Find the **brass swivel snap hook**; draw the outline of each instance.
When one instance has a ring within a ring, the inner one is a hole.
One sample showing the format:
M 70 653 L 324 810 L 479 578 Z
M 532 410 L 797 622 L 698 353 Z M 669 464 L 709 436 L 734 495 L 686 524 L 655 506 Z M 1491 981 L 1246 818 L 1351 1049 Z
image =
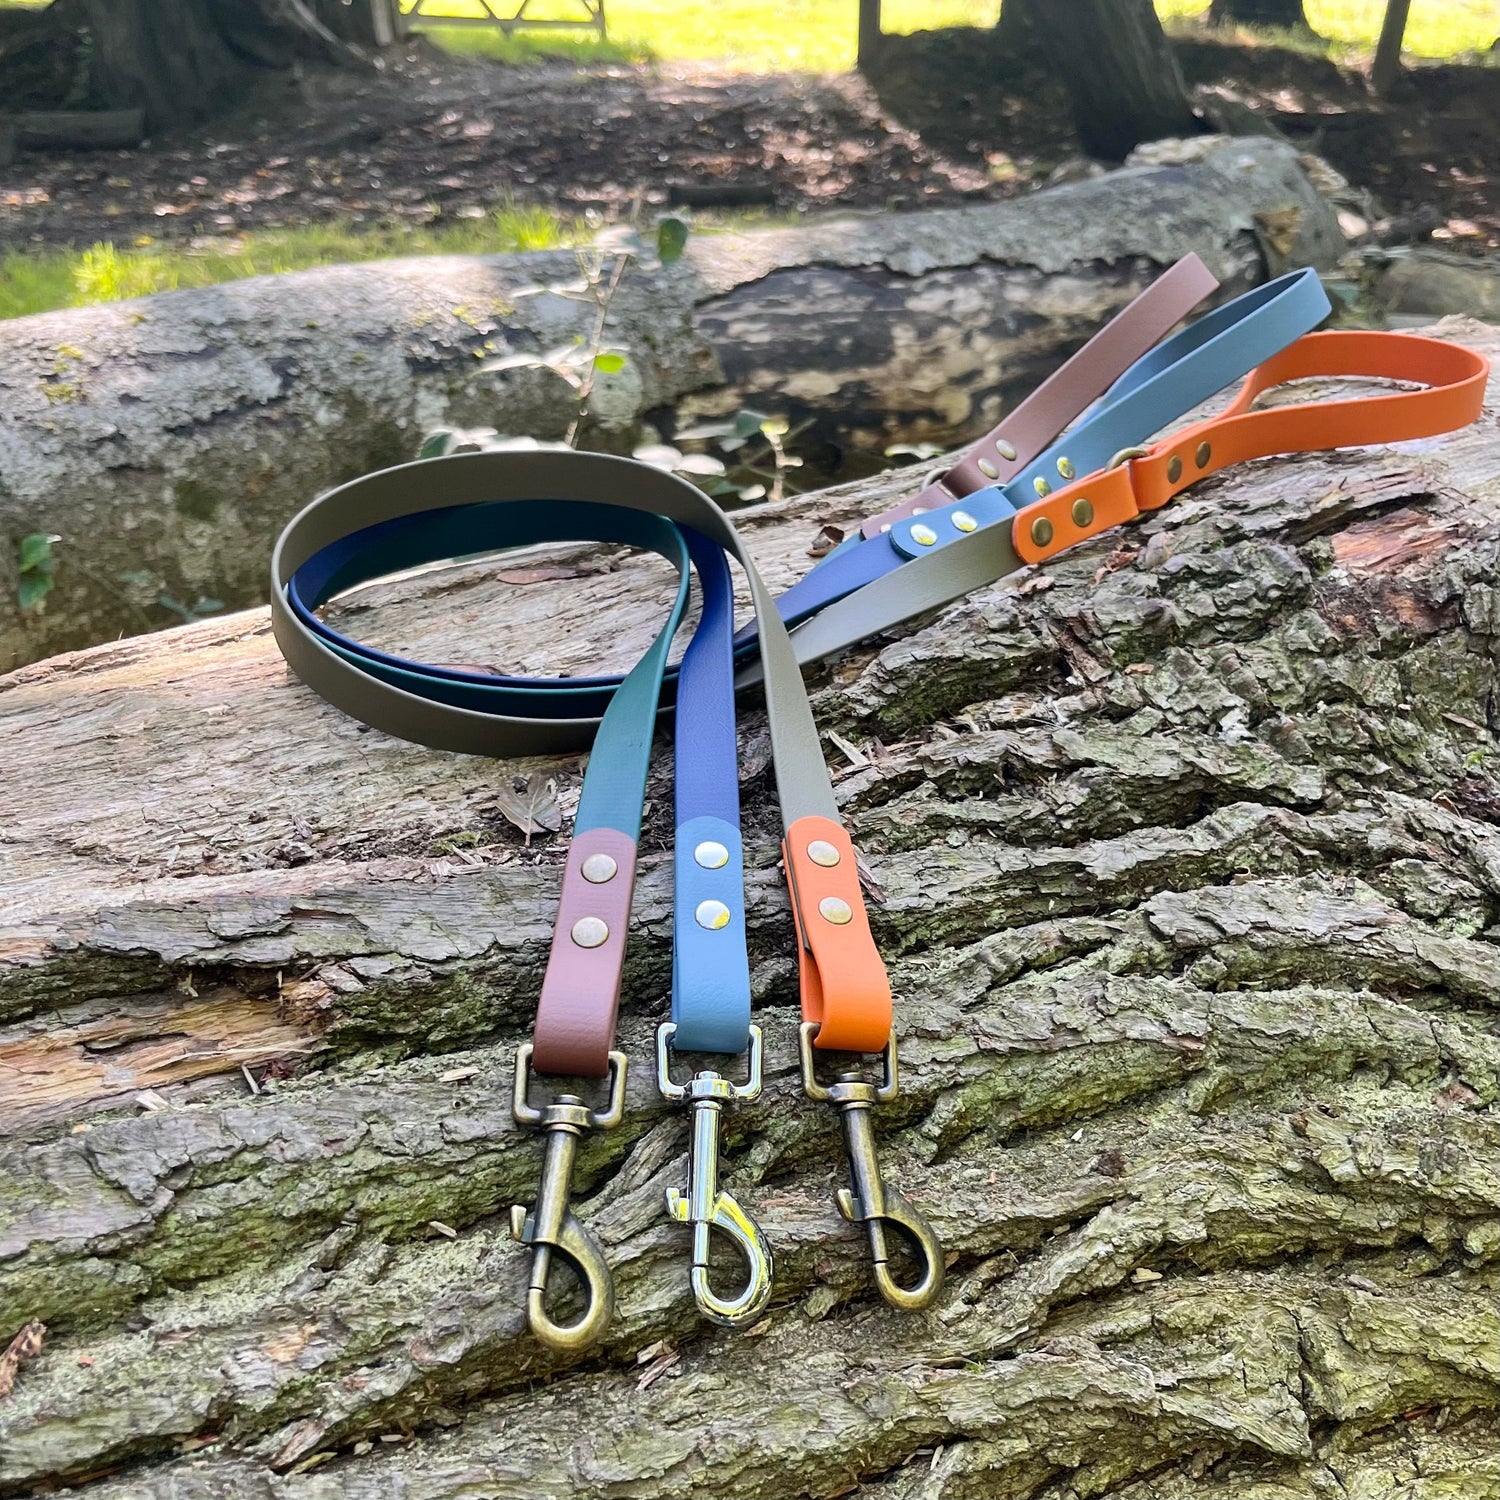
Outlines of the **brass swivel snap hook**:
M 771 1251 L 759 1227 L 718 1183 L 719 1123 L 726 1101 L 756 1099 L 762 1087 L 762 1035 L 759 1027 L 749 1027 L 748 1081 L 738 1085 L 712 1070 L 699 1071 L 686 1086 L 673 1082 L 670 1075 L 669 1044 L 677 1029 L 675 1023 L 664 1023 L 657 1032 L 658 1084 L 666 1099 L 689 1101 L 692 1120 L 689 1189 L 669 1189 L 666 1195 L 668 1211 L 676 1220 L 693 1225 L 691 1285 L 699 1309 L 709 1320 L 726 1327 L 742 1326 L 760 1315 L 771 1295 L 773 1267 Z M 709 1277 L 711 1231 L 718 1230 L 735 1243 L 746 1265 L 746 1279 L 738 1295 L 722 1297 L 711 1288 Z
M 927 1306 L 942 1288 L 944 1261 L 943 1249 L 929 1223 L 905 1197 L 885 1185 L 879 1166 L 870 1112 L 875 1104 L 892 1101 L 898 1094 L 896 1046 L 893 1037 L 884 1052 L 884 1078 L 879 1086 L 864 1080 L 853 1070 L 842 1071 L 834 1082 L 825 1086 L 817 1081 L 812 1043 L 818 1029 L 817 1023 L 805 1022 L 798 1029 L 804 1090 L 810 1099 L 831 1102 L 839 1110 L 852 1186 L 838 1190 L 836 1197 L 841 1214 L 850 1222 L 865 1224 L 871 1250 L 876 1284 L 887 1303 L 910 1312 Z M 916 1284 L 903 1287 L 891 1272 L 887 1226 L 902 1234 L 920 1269 Z
M 518 1124 L 542 1127 L 547 1137 L 537 1201 L 529 1214 L 521 1204 L 511 1207 L 511 1237 L 532 1247 L 533 1254 L 527 1299 L 527 1317 L 532 1333 L 543 1343 L 561 1352 L 578 1352 L 598 1341 L 614 1314 L 615 1296 L 611 1272 L 596 1238 L 576 1219 L 569 1205 L 572 1173 L 578 1140 L 587 1128 L 608 1129 L 619 1124 L 623 1116 L 627 1059 L 622 1052 L 610 1051 L 609 1101 L 603 1112 L 591 1109 L 576 1095 L 564 1093 L 538 1108 L 529 1099 L 532 1047 L 528 1042 L 517 1051 L 512 1114 Z M 585 1295 L 583 1312 L 571 1323 L 558 1323 L 546 1310 L 546 1296 L 554 1255 L 568 1261 Z

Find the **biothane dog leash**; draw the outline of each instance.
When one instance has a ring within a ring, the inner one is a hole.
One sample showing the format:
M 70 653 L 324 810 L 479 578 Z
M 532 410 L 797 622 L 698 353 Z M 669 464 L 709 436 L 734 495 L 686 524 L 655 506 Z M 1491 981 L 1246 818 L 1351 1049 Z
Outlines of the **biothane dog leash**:
M 923 1306 L 942 1279 L 941 1249 L 918 1213 L 882 1183 L 868 1110 L 897 1087 L 889 985 L 865 918 L 852 846 L 839 822 L 797 663 L 878 631 L 1165 502 L 1204 475 L 1256 456 L 1433 435 L 1477 417 L 1488 364 L 1471 350 L 1409 335 L 1330 333 L 1288 342 L 1326 303 L 1312 273 L 1297 273 L 1235 300 L 1129 366 L 1062 442 L 1031 455 L 992 433 L 964 461 L 989 478 L 987 444 L 1014 469 L 1010 479 L 920 512 L 910 504 L 876 519 L 779 601 L 771 600 L 722 511 L 682 480 L 621 460 L 581 454 L 474 454 L 421 462 L 361 478 L 318 499 L 290 523 L 273 557 L 273 618 L 278 642 L 299 675 L 332 703 L 383 729 L 440 748 L 516 756 L 593 744 L 533 1041 L 518 1054 L 515 1115 L 549 1133 L 538 1206 L 513 1226 L 534 1251 L 528 1314 L 537 1334 L 560 1348 L 585 1347 L 608 1322 L 614 1294 L 602 1253 L 568 1208 L 568 1178 L 578 1135 L 617 1122 L 623 1106 L 624 1058 L 611 1046 L 646 770 L 671 639 L 687 605 L 690 567 L 699 575 L 704 608 L 677 677 L 677 816 L 673 1018 L 658 1034 L 659 1083 L 694 1109 L 690 1191 L 668 1195 L 672 1214 L 694 1225 L 693 1290 L 707 1315 L 728 1324 L 756 1316 L 768 1296 L 771 1260 L 762 1235 L 717 1183 L 717 1120 L 724 1103 L 759 1088 L 761 1038 L 749 1022 L 734 734 L 729 556 L 749 578 L 757 630 L 738 639 L 757 659 L 740 677 L 763 676 L 786 836 L 784 854 L 798 936 L 804 1013 L 800 1047 L 805 1089 L 841 1109 L 852 1183 L 839 1197 L 845 1217 L 866 1223 L 881 1291 L 898 1306 Z M 628 676 L 538 682 L 407 662 L 346 639 L 313 613 L 333 594 L 395 569 L 474 552 L 575 537 L 626 543 L 662 552 L 679 570 L 677 599 L 653 645 Z M 1319 376 L 1365 376 L 1425 385 L 1421 390 L 1250 411 L 1253 401 L 1273 384 Z M 608 1105 L 595 1112 L 569 1093 L 536 1107 L 528 1087 L 532 1071 L 610 1078 Z M 735 1238 L 749 1266 L 741 1294 L 720 1299 L 708 1285 L 707 1244 L 712 1227 Z M 583 1316 L 567 1326 L 552 1321 L 544 1300 L 553 1253 L 571 1260 L 587 1290 Z M 748 1083 L 736 1086 L 712 1069 L 674 1085 L 669 1067 L 672 1050 L 748 1054 Z M 1144 439 L 1262 360 L 1226 411 L 1145 448 Z M 826 1085 L 817 1079 L 817 1050 L 882 1053 L 885 1069 L 878 1085 L 850 1070 Z M 918 1280 L 906 1287 L 890 1271 L 887 1224 L 917 1251 Z M 814 579 L 827 605 L 789 638 L 777 610 L 801 619 Z M 967 489 L 967 475 L 950 474 L 921 491 L 930 500 Z M 867 581 L 849 587 L 851 555 L 868 547 Z M 809 637 L 835 611 L 835 629 Z M 1032 451 L 1048 439 L 1022 434 Z

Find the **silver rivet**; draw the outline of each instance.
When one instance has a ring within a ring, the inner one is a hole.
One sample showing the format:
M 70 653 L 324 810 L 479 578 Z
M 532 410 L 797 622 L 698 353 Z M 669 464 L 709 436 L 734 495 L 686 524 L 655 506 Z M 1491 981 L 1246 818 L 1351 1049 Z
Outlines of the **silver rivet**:
M 1008 461 L 1013 461 L 1017 456 L 1017 449 L 1008 441 L 1004 439 L 996 439 L 995 447 L 1002 458 Z
M 977 467 L 987 478 L 994 479 L 998 479 L 998 468 L 987 459 L 981 458 L 977 462 Z
M 807 847 L 807 855 L 815 864 L 827 868 L 838 866 L 841 858 L 840 852 L 835 845 L 825 840 L 812 840 Z
M 1054 534 L 1054 528 L 1052 522 L 1046 517 L 1039 517 L 1031 524 L 1030 533 L 1034 544 L 1040 547 L 1045 547 L 1052 541 Z
M 1070 459 L 1065 456 L 1060 456 L 1055 463 L 1059 474 L 1066 479 L 1072 479 L 1075 474 L 1075 469 Z
M 604 853 L 595 853 L 588 856 L 583 862 L 581 870 L 584 879 L 590 883 L 601 884 L 610 881 L 617 874 L 618 866 L 614 858 Z
M 577 920 L 571 930 L 571 938 L 576 945 L 588 949 L 596 948 L 602 945 L 608 940 L 609 930 L 606 923 L 598 917 L 588 916 Z
M 1196 464 L 1200 469 L 1207 466 L 1212 454 L 1211 444 L 1205 440 L 1198 445 L 1195 455 Z
M 694 850 L 694 859 L 696 864 L 703 868 L 716 869 L 724 867 L 729 862 L 729 850 L 721 843 L 712 840 L 699 843 Z
M 891 529 L 891 523 L 882 523 L 879 528 L 880 533 L 883 534 L 888 533 Z
M 1071 512 L 1074 523 L 1081 528 L 1089 526 L 1094 521 L 1095 513 L 1093 505 L 1086 497 L 1079 497 L 1072 505 Z
M 966 533 L 976 530 L 978 526 L 977 520 L 967 512 L 960 510 L 952 513 L 950 519 L 955 528 Z
M 910 514 L 915 515 L 925 514 L 929 512 L 930 507 L 920 505 L 912 506 Z
M 1051 493 L 1052 488 L 1049 482 L 1045 479 L 1039 476 L 1033 480 L 1033 486 L 1038 497 L 1044 497 Z
M 706 900 L 699 903 L 695 911 L 695 920 L 699 926 L 709 930 L 717 930 L 726 926 L 731 920 L 730 910 L 723 902 L 715 900 Z
M 937 533 L 930 527 L 923 524 L 919 524 L 912 527 L 910 535 L 913 541 L 923 546 L 930 546 L 935 544 L 938 539 Z
M 1169 482 L 1176 483 L 1181 477 L 1183 470 L 1183 464 L 1180 456 L 1174 455 L 1169 460 L 1166 471 Z
M 835 925 L 846 925 L 852 920 L 853 910 L 847 902 L 836 896 L 826 896 L 819 901 L 819 910 L 824 919 Z

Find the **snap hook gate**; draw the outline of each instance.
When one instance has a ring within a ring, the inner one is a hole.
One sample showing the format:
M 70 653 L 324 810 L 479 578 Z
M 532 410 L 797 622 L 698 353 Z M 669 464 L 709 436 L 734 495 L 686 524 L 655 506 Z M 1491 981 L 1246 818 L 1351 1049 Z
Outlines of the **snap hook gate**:
M 598 1241 L 578 1220 L 570 1208 L 571 1178 L 578 1141 L 586 1129 L 611 1129 L 622 1120 L 627 1057 L 620 1051 L 609 1052 L 610 1082 L 608 1103 L 604 1111 L 591 1110 L 578 1095 L 563 1093 L 538 1108 L 529 1099 L 532 1049 L 530 1042 L 517 1049 L 512 1113 L 518 1124 L 540 1127 L 547 1137 L 537 1200 L 529 1213 L 522 1204 L 511 1208 L 511 1233 L 514 1240 L 531 1247 L 533 1254 L 527 1297 L 527 1321 L 537 1340 L 560 1352 L 580 1352 L 596 1343 L 613 1317 L 616 1300 L 611 1272 Z M 549 1282 L 555 1261 L 560 1258 L 568 1263 L 583 1290 L 584 1308 L 577 1318 L 567 1324 L 554 1319 L 547 1309 Z
M 728 1101 L 758 1098 L 762 1084 L 762 1034 L 759 1027 L 749 1026 L 747 1082 L 738 1085 L 713 1070 L 699 1071 L 686 1085 L 673 1082 L 670 1073 L 670 1043 L 677 1030 L 676 1023 L 664 1023 L 657 1032 L 658 1087 L 665 1098 L 688 1102 L 691 1113 L 690 1177 L 688 1190 L 669 1189 L 665 1195 L 670 1216 L 693 1227 L 690 1283 L 697 1306 L 707 1319 L 724 1327 L 741 1327 L 756 1318 L 767 1305 L 772 1291 L 773 1259 L 763 1233 L 730 1193 L 718 1187 L 719 1129 L 723 1108 Z M 715 1229 L 731 1240 L 740 1253 L 746 1277 L 739 1293 L 726 1297 L 714 1291 L 710 1282 L 711 1234 Z
M 825 1085 L 817 1080 L 812 1043 L 819 1029 L 818 1023 L 804 1021 L 798 1029 L 804 1089 L 809 1099 L 832 1103 L 839 1112 L 852 1185 L 837 1192 L 836 1201 L 846 1221 L 865 1224 L 876 1285 L 888 1304 L 908 1312 L 926 1307 L 940 1291 L 944 1274 L 944 1254 L 940 1241 L 922 1214 L 902 1195 L 886 1185 L 880 1170 L 871 1115 L 874 1104 L 892 1101 L 898 1094 L 896 1047 L 893 1036 L 884 1052 L 883 1080 L 879 1085 L 863 1080 L 855 1070 L 842 1071 L 833 1083 Z M 915 1284 L 904 1285 L 896 1279 L 891 1267 L 890 1230 L 902 1236 L 920 1271 Z

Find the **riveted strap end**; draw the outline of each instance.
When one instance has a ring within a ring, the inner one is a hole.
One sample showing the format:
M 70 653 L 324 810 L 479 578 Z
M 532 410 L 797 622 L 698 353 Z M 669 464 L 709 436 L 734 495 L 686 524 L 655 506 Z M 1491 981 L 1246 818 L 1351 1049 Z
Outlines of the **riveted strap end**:
M 577 834 L 569 851 L 557 919 L 536 1018 L 533 1065 L 538 1072 L 602 1078 L 609 1072 L 609 1054 L 614 1042 L 620 983 L 635 875 L 636 844 L 627 834 L 607 827 L 596 827 Z
M 891 1034 L 892 1000 L 889 979 L 871 933 L 864 905 L 854 848 L 845 829 L 835 820 L 820 816 L 804 816 L 790 825 L 782 847 L 799 941 L 799 962 L 803 1020 L 818 1023 L 816 1045 L 822 1049 L 857 1052 L 883 1052 Z

